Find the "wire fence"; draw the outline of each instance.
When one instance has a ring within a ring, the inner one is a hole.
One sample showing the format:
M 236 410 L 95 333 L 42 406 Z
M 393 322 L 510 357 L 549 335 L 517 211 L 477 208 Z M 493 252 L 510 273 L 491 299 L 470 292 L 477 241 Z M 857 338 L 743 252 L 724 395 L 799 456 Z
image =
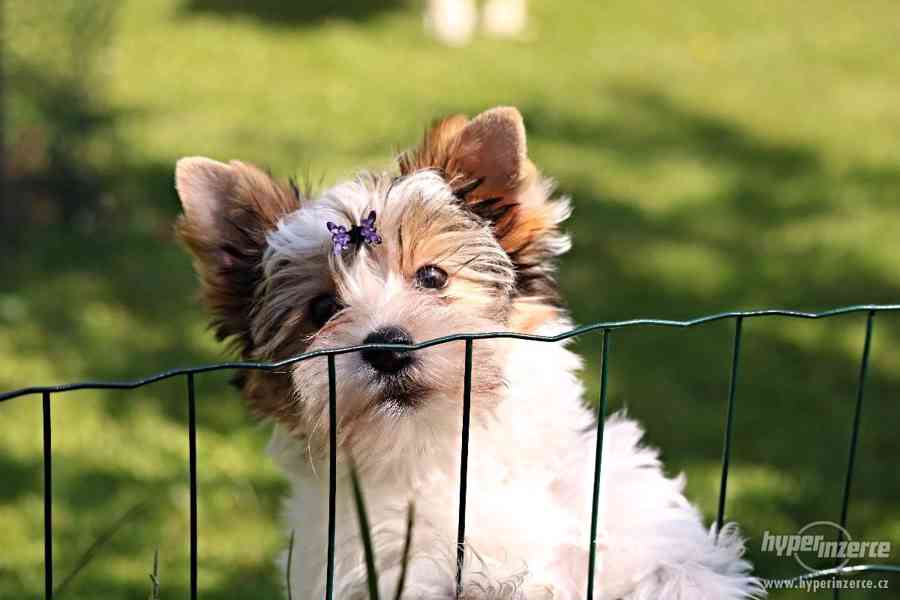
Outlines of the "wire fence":
M 733 320 L 734 332 L 723 442 L 721 472 L 716 519 L 716 531 L 720 531 L 724 523 L 743 324 L 747 318 L 784 317 L 799 319 L 820 319 L 855 313 L 866 313 L 865 334 L 860 359 L 855 401 L 839 523 L 844 529 L 847 522 L 860 428 L 861 414 L 876 313 L 900 311 L 900 304 L 848 306 L 815 313 L 778 309 L 726 312 L 684 321 L 657 319 L 638 319 L 590 324 L 551 337 L 510 332 L 458 333 L 410 345 L 394 344 L 367 344 L 314 351 L 276 362 L 229 362 L 189 368 L 172 369 L 135 381 L 91 381 L 55 386 L 36 386 L 0 393 L 0 402 L 23 396 L 42 396 L 45 599 L 53 599 L 53 516 L 51 402 L 52 396 L 78 390 L 99 389 L 133 389 L 175 377 L 185 377 L 188 411 L 188 428 L 190 499 L 190 600 L 198 600 L 197 559 L 197 460 L 195 375 L 215 371 L 245 369 L 270 371 L 320 357 L 327 359 L 329 386 L 329 511 L 325 599 L 333 600 L 337 447 L 335 422 L 337 398 L 335 356 L 369 349 L 415 351 L 452 342 L 464 341 L 465 349 L 457 541 L 456 582 L 458 595 L 462 588 L 462 576 L 465 556 L 467 481 L 473 351 L 475 341 L 483 339 L 514 339 L 538 342 L 558 342 L 592 332 L 601 331 L 600 383 L 591 522 L 584 542 L 590 548 L 585 599 L 593 600 L 595 588 L 596 536 L 604 428 L 607 409 L 608 367 L 611 354 L 611 339 L 614 331 L 639 327 L 687 328 L 723 320 Z M 819 570 L 796 577 L 795 581 L 876 573 L 900 573 L 900 565 L 866 564 Z M 834 598 L 838 597 L 840 589 L 834 588 Z

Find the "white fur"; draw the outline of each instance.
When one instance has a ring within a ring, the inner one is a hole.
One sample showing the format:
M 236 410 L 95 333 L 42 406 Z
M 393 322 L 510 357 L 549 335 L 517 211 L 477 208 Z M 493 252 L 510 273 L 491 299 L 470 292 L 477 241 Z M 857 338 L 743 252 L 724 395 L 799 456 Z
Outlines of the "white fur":
M 584 405 L 578 358 L 563 345 L 519 340 L 475 341 L 463 598 L 471 600 L 573 600 L 585 598 L 596 434 L 594 415 Z M 345 458 L 353 452 L 366 497 L 383 597 L 393 597 L 400 567 L 408 503 L 415 503 L 416 516 L 405 598 L 409 600 L 448 600 L 455 597 L 456 548 L 462 415 L 463 343 L 456 342 L 419 351 L 412 375 L 429 391 L 414 408 L 373 405 L 379 386 L 357 352 L 336 356 L 339 439 L 334 597 L 343 600 L 366 599 L 366 573 Z M 397 266 L 403 253 L 396 231 L 412 215 L 426 228 L 443 219 L 449 224 L 460 210 L 448 186 L 436 173 L 425 171 L 406 178 L 364 177 L 333 188 L 284 219 L 270 236 L 264 265 L 270 303 L 279 306 L 301 303 L 326 285 L 334 285 L 347 307 L 310 339 L 306 350 L 358 344 L 373 329 L 389 324 L 403 325 L 419 342 L 454 331 L 489 331 L 499 328 L 482 305 L 501 300 L 464 291 L 450 304 L 413 287 Z M 665 477 L 655 450 L 641 446 L 642 429 L 622 413 L 605 421 L 594 598 L 610 600 L 733 600 L 764 595 L 743 556 L 743 543 L 732 525 L 717 536 L 703 526 L 699 512 L 683 497 L 683 479 Z M 291 481 L 292 493 L 285 505 L 287 528 L 296 532 L 290 584 L 296 600 L 321 599 L 324 593 L 328 519 L 327 382 L 324 359 L 299 362 L 291 372 L 303 423 L 294 430 L 277 424 L 269 450 Z M 440 261 L 455 273 L 454 261 L 469 264 L 468 256 L 492 260 L 494 278 L 513 268 L 487 228 L 450 226 L 405 242 L 416 245 L 422 261 Z M 355 223 L 370 209 L 376 209 L 385 243 L 348 261 L 329 258 L 330 240 L 324 222 Z M 259 332 L 273 331 L 280 313 L 262 308 L 255 314 Z M 571 326 L 562 316 L 537 333 L 555 334 Z M 568 217 L 568 203 L 558 202 L 554 219 Z M 569 240 L 560 236 L 557 251 L 564 252 Z M 549 195 L 548 183 L 530 193 Z
M 504 340 L 506 390 L 492 411 L 472 421 L 469 461 L 464 598 L 576 600 L 585 596 L 595 443 L 594 415 L 583 407 L 582 387 L 575 375 L 580 360 L 560 344 Z M 731 525 L 717 538 L 703 527 L 699 513 L 682 495 L 683 478 L 665 478 L 655 451 L 641 446 L 641 427 L 621 413 L 608 418 L 604 433 L 595 598 L 639 600 L 723 600 L 764 596 L 756 580 L 748 575 L 750 565 L 741 559 L 744 545 Z M 363 469 L 361 476 L 373 532 L 382 596 L 393 597 L 405 531 L 407 502 L 414 501 L 416 513 L 412 557 L 404 597 L 412 600 L 454 598 L 461 415 L 449 410 L 433 412 L 426 440 L 424 430 L 395 430 L 392 445 L 403 450 L 376 457 L 383 468 Z M 296 532 L 291 584 L 294 598 L 309 599 L 323 597 L 328 513 L 328 459 L 311 462 L 306 445 L 277 426 L 269 450 L 291 479 L 293 494 L 285 504 L 288 528 Z M 337 492 L 335 599 L 365 598 L 365 568 L 345 465 L 339 460 Z

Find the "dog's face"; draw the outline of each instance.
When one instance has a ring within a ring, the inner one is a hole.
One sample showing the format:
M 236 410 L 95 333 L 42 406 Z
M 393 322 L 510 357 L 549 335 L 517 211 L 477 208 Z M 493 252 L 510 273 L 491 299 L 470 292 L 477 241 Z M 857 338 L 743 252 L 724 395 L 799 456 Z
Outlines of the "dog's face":
M 419 147 L 399 157 L 400 174 L 365 175 L 333 187 L 316 198 L 302 199 L 294 186 L 283 186 L 255 167 L 237 162 L 225 164 L 202 158 L 182 159 L 177 165 L 176 183 L 185 211 L 177 231 L 193 252 L 219 337 L 234 339 L 246 359 L 277 360 L 314 350 L 379 342 L 409 344 L 453 333 L 504 330 L 533 331 L 564 318 L 552 276 L 554 259 L 568 248 L 568 240 L 557 227 L 568 214 L 568 202 L 549 199 L 551 189 L 527 158 L 521 117 L 515 109 L 498 107 L 470 121 L 457 115 L 435 124 Z M 442 429 L 458 427 L 463 382 L 464 342 L 455 342 L 413 352 L 363 350 L 335 357 L 340 440 L 354 452 L 406 447 L 402 440 L 419 442 Z M 256 413 L 274 417 L 308 440 L 312 450 L 324 449 L 328 422 L 328 371 L 325 357 L 301 361 L 282 374 L 251 370 L 243 378 L 242 388 Z M 504 384 L 503 342 L 481 341 L 474 345 L 473 418 L 490 408 Z M 359 240 L 336 253 L 330 222 L 350 230 L 374 211 L 379 244 Z

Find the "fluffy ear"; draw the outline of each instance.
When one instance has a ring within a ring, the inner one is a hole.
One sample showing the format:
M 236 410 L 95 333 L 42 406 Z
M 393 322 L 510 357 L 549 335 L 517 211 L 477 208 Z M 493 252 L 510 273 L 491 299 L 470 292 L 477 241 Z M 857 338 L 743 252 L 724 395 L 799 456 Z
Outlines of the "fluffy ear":
M 521 296 L 535 296 L 554 301 L 559 297 L 552 277 L 554 258 L 569 249 L 569 239 L 559 232 L 558 224 L 569 216 L 569 203 L 564 200 L 551 200 L 552 185 L 542 178 L 527 156 L 526 134 L 521 114 L 514 107 L 497 107 L 482 113 L 470 121 L 463 115 L 451 116 L 436 123 L 427 133 L 419 146 L 399 157 L 400 172 L 405 175 L 423 169 L 437 169 L 444 175 L 457 197 L 476 214 L 489 221 L 499 242 L 517 267 L 517 288 Z
M 261 261 L 266 245 L 266 234 L 274 228 L 281 217 L 299 207 L 299 195 L 294 186 L 287 188 L 279 184 L 263 171 L 251 165 L 235 161 L 226 164 L 202 157 L 187 157 L 176 163 L 176 186 L 184 211 L 176 226 L 177 236 L 189 247 L 195 258 L 195 266 L 202 280 L 204 298 L 213 315 L 213 321 L 219 339 L 235 338 L 246 355 L 252 348 L 249 321 L 261 272 Z

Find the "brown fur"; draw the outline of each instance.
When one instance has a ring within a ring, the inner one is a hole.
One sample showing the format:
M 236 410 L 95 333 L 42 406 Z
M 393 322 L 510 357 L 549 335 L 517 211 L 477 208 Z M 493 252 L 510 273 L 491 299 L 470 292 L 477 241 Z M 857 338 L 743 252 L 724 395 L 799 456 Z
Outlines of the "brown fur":
M 203 299 L 213 316 L 212 323 L 218 339 L 232 341 L 245 359 L 256 358 L 250 319 L 257 299 L 257 289 L 262 277 L 261 264 L 266 245 L 266 234 L 273 229 L 282 216 L 299 208 L 299 196 L 293 187 L 283 186 L 257 167 L 234 160 L 227 165 L 200 159 L 185 159 L 178 171 L 177 187 L 185 206 L 185 213 L 176 224 L 177 237 L 194 253 L 196 269 L 201 278 Z M 282 403 L 272 404 L 290 390 L 290 376 L 283 374 L 252 371 L 243 374 L 238 380 L 254 411 L 260 414 L 276 414 L 288 409 Z
M 497 239 L 516 265 L 517 273 L 517 291 L 521 296 L 536 297 L 554 304 L 559 304 L 559 292 L 552 275 L 553 264 L 559 239 L 559 206 L 548 198 L 551 186 L 541 178 L 536 168 L 528 158 L 522 117 L 515 108 L 501 107 L 486 111 L 471 121 L 462 115 L 451 116 L 436 123 L 425 135 L 419 146 L 401 155 L 399 161 L 401 174 L 406 175 L 424 169 L 436 169 L 441 172 L 469 209 L 492 224 Z
M 176 223 L 177 236 L 190 248 L 196 259 L 196 266 L 202 280 L 204 301 L 212 313 L 218 339 L 235 338 L 244 356 L 250 357 L 253 346 L 250 324 L 250 316 L 261 276 L 260 266 L 266 245 L 266 235 L 283 215 L 299 208 L 299 198 L 290 190 L 277 183 L 268 175 L 252 165 L 234 161 L 227 165 L 206 161 L 196 163 L 180 173 L 177 187 L 185 202 L 186 213 Z M 204 197 L 197 189 L 203 185 L 214 197 Z

